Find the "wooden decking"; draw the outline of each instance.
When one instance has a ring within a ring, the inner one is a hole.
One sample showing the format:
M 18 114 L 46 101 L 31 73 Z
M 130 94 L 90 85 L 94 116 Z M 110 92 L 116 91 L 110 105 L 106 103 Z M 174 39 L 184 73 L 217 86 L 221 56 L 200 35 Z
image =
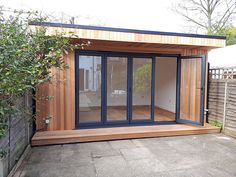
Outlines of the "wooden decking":
M 139 126 L 118 127 L 112 128 L 106 128 L 86 129 L 74 130 L 52 131 L 36 132 L 32 139 L 32 145 L 34 146 L 47 145 L 58 144 L 73 143 L 84 142 L 101 141 L 110 140 L 123 139 L 138 138 L 161 137 L 168 136 L 189 135 L 198 134 L 219 133 L 221 129 L 207 124 L 205 127 L 187 125 L 183 124 L 176 124 L 174 125 L 161 125 Z

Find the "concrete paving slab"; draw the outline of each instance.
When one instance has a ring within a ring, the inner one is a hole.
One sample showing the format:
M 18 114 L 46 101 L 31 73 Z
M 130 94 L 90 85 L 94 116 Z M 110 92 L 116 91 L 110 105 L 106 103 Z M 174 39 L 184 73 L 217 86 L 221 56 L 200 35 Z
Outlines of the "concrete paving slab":
M 112 148 L 115 149 L 120 149 L 131 148 L 135 148 L 136 147 L 134 143 L 130 140 L 114 140 L 116 141 L 111 141 L 109 142 Z
M 168 169 L 166 165 L 160 161 L 154 158 L 153 159 L 149 158 L 147 159 L 140 159 L 132 160 L 128 161 L 128 164 L 130 168 L 130 170 L 134 172 L 136 174 L 134 175 L 145 176 L 147 174 L 154 174 L 160 172 L 167 171 Z
M 99 158 L 109 156 L 117 156 L 121 155 L 120 151 L 115 149 L 113 150 L 114 149 L 110 150 L 106 150 L 98 151 L 93 151 L 92 154 L 92 158 Z
M 97 159 L 94 160 L 96 172 L 98 177 L 119 177 L 123 176 L 126 177 L 133 176 L 131 175 L 132 171 L 131 172 L 129 168 L 128 169 L 128 165 L 124 158 L 121 156 L 112 156 L 108 157 L 104 157 Z
M 139 148 L 134 148 L 120 149 L 120 150 L 122 154 L 126 160 L 144 159 L 145 158 L 152 158 L 154 155 L 148 148 L 144 147 L 137 147 Z
M 236 177 L 236 139 L 220 134 L 211 134 L 209 135 L 198 135 L 171 137 L 138 139 L 102 142 L 82 143 L 63 145 L 36 147 L 32 148 L 31 153 L 26 157 L 21 166 L 16 172 L 14 177 L 101 177 L 186 177 Z
M 75 144 L 75 147 L 74 148 L 80 152 L 89 152 L 87 151 L 91 152 L 102 151 L 107 150 L 111 150 L 112 148 L 109 143 L 110 142 L 93 142 L 91 143 L 81 143 Z

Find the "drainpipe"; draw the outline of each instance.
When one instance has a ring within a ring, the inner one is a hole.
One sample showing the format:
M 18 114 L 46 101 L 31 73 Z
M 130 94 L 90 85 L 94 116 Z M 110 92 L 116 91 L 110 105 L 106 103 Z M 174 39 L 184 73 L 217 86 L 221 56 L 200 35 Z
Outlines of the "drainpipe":
M 209 88 L 210 80 L 209 82 L 210 77 L 209 74 L 210 68 L 210 64 L 208 61 L 207 79 L 207 87 L 206 85 L 207 89 L 207 96 L 206 100 L 207 98 L 206 103 L 206 111 L 205 109 L 206 115 L 206 122 L 209 123 L 209 118 L 208 120 L 209 114 Z

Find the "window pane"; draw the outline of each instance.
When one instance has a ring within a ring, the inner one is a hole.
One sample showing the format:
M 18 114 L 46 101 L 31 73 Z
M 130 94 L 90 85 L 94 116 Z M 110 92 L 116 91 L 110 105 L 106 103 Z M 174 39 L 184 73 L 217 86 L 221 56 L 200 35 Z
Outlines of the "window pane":
M 133 96 L 132 119 L 135 120 L 150 119 L 151 117 L 151 88 L 152 68 L 152 59 L 150 58 L 133 58 Z
M 127 58 L 123 57 L 108 57 L 107 60 L 107 120 L 109 121 L 122 120 L 126 120 L 127 110 Z
M 177 58 L 158 57 L 156 61 L 155 86 L 155 102 L 154 117 L 154 121 L 175 121 L 176 98 L 176 76 L 177 62 Z
M 79 56 L 79 121 L 80 123 L 91 122 L 100 122 L 101 120 L 101 57 L 99 56 Z

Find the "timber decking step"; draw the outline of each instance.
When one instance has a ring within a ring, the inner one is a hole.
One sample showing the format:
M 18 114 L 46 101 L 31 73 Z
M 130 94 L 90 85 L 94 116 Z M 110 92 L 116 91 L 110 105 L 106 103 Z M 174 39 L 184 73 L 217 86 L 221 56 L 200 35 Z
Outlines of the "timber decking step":
M 84 142 L 101 141 L 110 140 L 127 139 L 136 138 L 143 138 L 160 137 L 169 136 L 190 135 L 199 134 L 218 133 L 220 132 L 220 128 L 212 126 L 208 124 L 204 126 L 195 126 L 183 124 L 177 124 L 173 125 L 161 125 L 139 126 L 116 127 L 108 128 L 98 128 L 90 129 L 70 130 L 54 131 L 50 131 L 36 132 L 32 139 L 32 146 L 48 145 L 57 144 L 73 143 Z

